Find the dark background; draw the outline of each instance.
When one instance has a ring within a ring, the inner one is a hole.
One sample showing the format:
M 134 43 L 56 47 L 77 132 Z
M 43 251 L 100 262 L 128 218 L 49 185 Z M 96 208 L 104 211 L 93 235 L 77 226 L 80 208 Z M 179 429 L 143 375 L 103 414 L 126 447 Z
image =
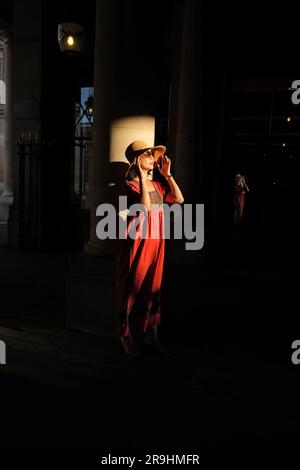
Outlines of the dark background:
M 194 202 L 205 203 L 208 211 L 204 264 L 173 264 L 171 247 L 168 243 L 162 296 L 164 314 L 160 332 L 162 340 L 174 353 L 166 358 L 150 353 L 137 362 L 125 358 L 115 332 L 83 331 L 67 327 L 68 295 L 76 290 L 70 266 L 89 238 L 89 214 L 80 211 L 80 201 L 72 197 L 73 107 L 81 86 L 92 86 L 93 76 L 95 2 L 89 1 L 77 8 L 70 2 L 46 1 L 42 9 L 42 52 L 41 133 L 50 148 L 44 155 L 41 198 L 43 207 L 41 238 L 37 246 L 30 240 L 22 246 L 2 245 L 0 253 L 1 298 L 0 337 L 7 342 L 7 366 L 0 366 L 1 392 L 0 449 L 46 451 L 52 456 L 55 450 L 67 450 L 70 456 L 83 449 L 89 455 L 127 455 L 139 452 L 198 453 L 204 457 L 209 450 L 214 457 L 220 452 L 247 448 L 248 454 L 258 449 L 278 450 L 298 448 L 300 422 L 299 418 L 300 366 L 291 364 L 292 342 L 299 337 L 299 233 L 298 214 L 300 179 L 300 107 L 291 102 L 291 82 L 300 78 L 299 60 L 300 42 L 299 30 L 300 8 L 298 3 L 244 2 L 199 3 L 195 35 L 196 53 L 201 55 L 204 69 L 196 68 L 199 87 L 195 100 L 204 104 L 194 122 L 196 147 L 198 136 L 205 153 L 194 154 Z M 169 85 L 172 79 L 173 42 L 185 2 L 130 2 L 137 18 L 130 18 L 137 34 L 142 33 L 134 51 L 138 67 L 143 68 L 148 60 L 150 70 L 159 71 L 154 95 L 156 114 L 156 143 L 168 144 Z M 85 25 L 88 43 L 84 55 L 74 58 L 63 56 L 56 45 L 56 27 L 65 18 Z M 233 224 L 232 197 L 236 171 L 244 173 L 251 191 L 246 197 L 245 217 L 237 230 Z M 94 260 L 88 273 L 81 268 L 75 277 L 93 279 L 100 261 Z M 2 19 L 11 18 L 13 10 L 3 3 Z M 103 294 L 99 309 L 105 313 L 106 299 Z M 114 260 L 107 260 L 108 270 L 114 270 Z M 201 135 L 198 128 L 201 118 L 204 122 Z M 95 302 L 83 296 L 82 304 Z

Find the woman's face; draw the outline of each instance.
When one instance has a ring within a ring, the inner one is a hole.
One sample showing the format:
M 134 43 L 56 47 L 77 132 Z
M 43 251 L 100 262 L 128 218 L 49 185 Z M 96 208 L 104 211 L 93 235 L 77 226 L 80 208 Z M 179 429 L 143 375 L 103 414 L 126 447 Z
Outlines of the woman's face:
M 154 155 L 153 154 L 151 149 L 149 149 L 141 155 L 141 159 L 140 160 L 142 169 L 145 170 L 149 171 L 154 169 L 155 165 Z

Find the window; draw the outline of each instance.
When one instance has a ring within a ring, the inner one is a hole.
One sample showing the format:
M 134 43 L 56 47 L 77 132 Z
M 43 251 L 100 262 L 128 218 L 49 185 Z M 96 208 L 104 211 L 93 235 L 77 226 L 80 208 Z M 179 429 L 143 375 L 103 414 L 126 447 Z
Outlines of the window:
M 94 91 L 93 87 L 84 87 L 80 89 L 80 102 L 75 103 L 75 124 L 74 147 L 74 178 L 73 176 L 74 185 L 73 189 L 75 194 L 78 198 L 81 210 L 85 210 L 89 209 L 89 190 L 90 186 L 89 181 L 89 171 L 92 148 L 92 135 L 93 113 L 93 95 Z

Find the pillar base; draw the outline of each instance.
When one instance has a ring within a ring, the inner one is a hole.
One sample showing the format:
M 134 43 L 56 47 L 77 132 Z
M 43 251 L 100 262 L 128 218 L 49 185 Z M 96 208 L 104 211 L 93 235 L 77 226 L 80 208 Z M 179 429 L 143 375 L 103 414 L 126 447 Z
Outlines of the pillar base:
M 97 243 L 90 240 L 84 245 L 84 252 L 89 255 L 96 256 L 103 256 L 103 247 L 98 243 Z
M 108 239 L 106 240 L 99 240 L 99 242 L 96 242 L 92 240 L 89 240 L 84 246 L 84 252 L 87 254 L 92 256 L 103 257 L 107 258 L 108 257 L 115 257 L 116 253 L 116 240 L 112 240 Z
M 5 190 L 1 195 L 2 196 L 9 197 L 13 197 L 13 191 L 9 190 Z
M 117 337 L 117 318 L 115 294 L 115 261 L 111 259 L 89 256 L 83 252 L 70 255 L 68 262 L 68 267 L 66 287 L 66 325 L 70 328 L 107 337 Z

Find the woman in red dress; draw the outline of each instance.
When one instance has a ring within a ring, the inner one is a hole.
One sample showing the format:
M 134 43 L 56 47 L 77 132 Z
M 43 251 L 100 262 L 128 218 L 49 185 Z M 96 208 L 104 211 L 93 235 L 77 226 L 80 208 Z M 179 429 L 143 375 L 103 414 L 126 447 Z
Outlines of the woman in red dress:
M 119 244 L 117 262 L 117 305 L 119 316 L 119 332 L 122 344 L 126 353 L 130 355 L 138 355 L 140 351 L 137 346 L 138 340 L 153 345 L 158 351 L 162 349 L 158 340 L 158 333 L 157 328 L 160 323 L 160 293 L 163 271 L 165 246 L 164 241 L 164 223 L 163 202 L 174 203 L 183 203 L 183 196 L 170 171 L 171 165 L 170 159 L 165 155 L 166 147 L 161 146 L 149 147 L 144 141 L 134 141 L 127 148 L 125 154 L 131 164 L 126 175 L 124 192 L 127 196 L 128 209 L 134 203 L 142 204 L 144 210 L 133 215 L 127 216 L 125 237 L 119 237 Z M 148 176 L 156 166 L 165 178 L 168 184 L 168 189 L 158 181 L 150 180 Z M 135 230 L 136 236 L 129 236 L 131 229 Z
M 237 227 L 241 221 L 243 216 L 245 204 L 245 193 L 250 191 L 246 183 L 245 179 L 244 175 L 243 177 L 240 173 L 237 173 L 235 177 L 235 191 L 233 203 L 234 205 L 234 222 Z

